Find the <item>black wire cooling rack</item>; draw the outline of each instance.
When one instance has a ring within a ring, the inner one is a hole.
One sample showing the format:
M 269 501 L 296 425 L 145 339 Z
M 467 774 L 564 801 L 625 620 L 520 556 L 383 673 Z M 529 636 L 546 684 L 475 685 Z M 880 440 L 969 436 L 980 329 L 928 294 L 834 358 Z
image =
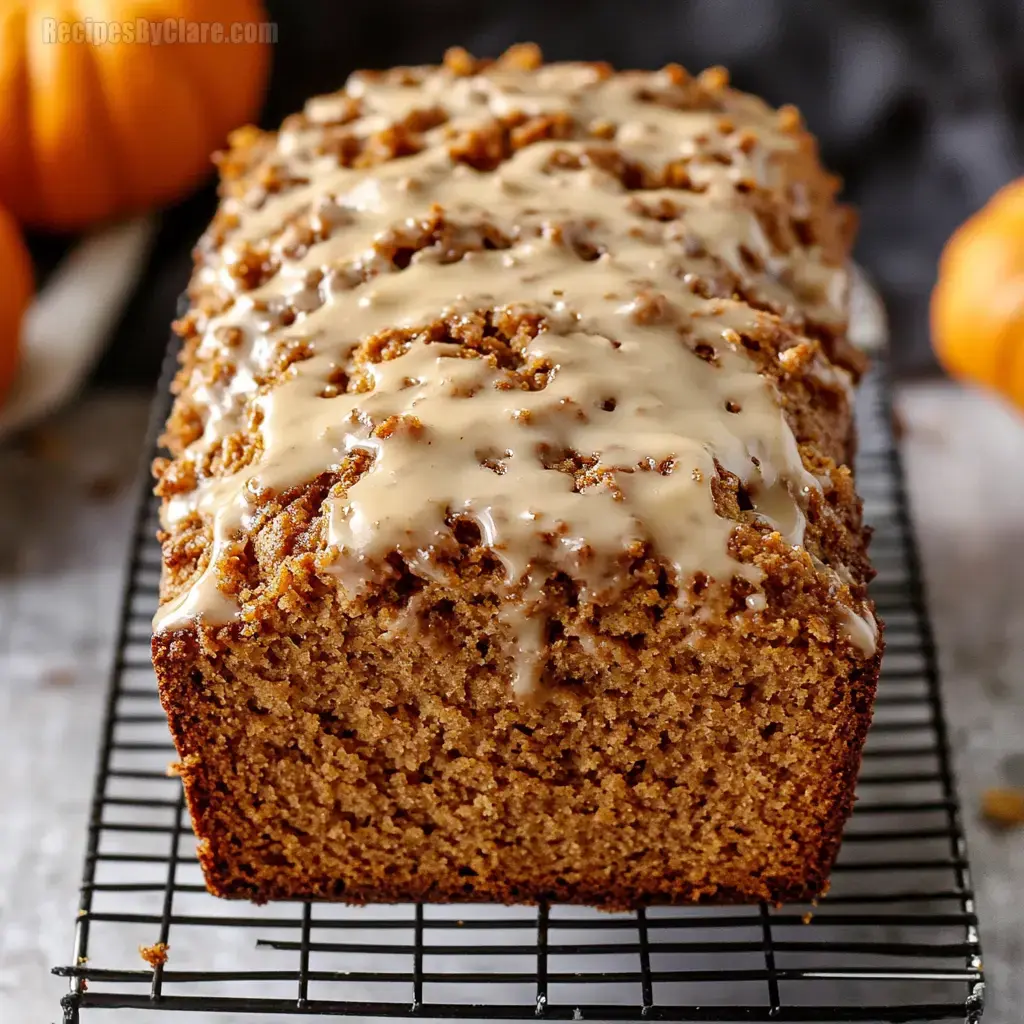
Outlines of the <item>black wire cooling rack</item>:
M 859 488 L 876 531 L 872 552 L 879 573 L 873 592 L 887 627 L 887 651 L 854 814 L 848 826 L 829 895 L 818 906 L 659 908 L 633 914 L 607 914 L 570 907 L 348 906 L 324 903 L 279 903 L 261 907 L 215 899 L 204 890 L 180 783 L 165 771 L 174 757 L 149 662 L 150 618 L 156 606 L 160 556 L 154 540 L 156 510 L 145 486 L 140 496 L 103 733 L 71 965 L 54 969 L 72 983 L 62 1002 L 65 1024 L 77 1024 L 84 1008 L 185 1011 L 209 1021 L 272 1014 L 501 1019 L 732 1021 L 979 1021 L 984 993 L 976 916 L 938 686 L 934 642 L 924 607 L 921 577 L 883 376 L 877 371 L 861 390 Z M 139 946 L 167 945 L 167 964 L 151 967 L 140 957 Z M 162 423 L 167 405 L 158 403 L 153 423 Z

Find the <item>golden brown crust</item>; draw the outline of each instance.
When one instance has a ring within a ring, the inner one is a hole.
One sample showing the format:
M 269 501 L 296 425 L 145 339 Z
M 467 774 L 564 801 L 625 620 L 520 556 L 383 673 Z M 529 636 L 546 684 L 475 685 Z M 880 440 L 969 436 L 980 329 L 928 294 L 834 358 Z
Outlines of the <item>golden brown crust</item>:
M 470 524 L 453 523 L 456 547 L 439 555 L 437 579 L 414 576 L 399 557 L 359 599 L 341 600 L 328 564 L 325 502 L 350 488 L 365 470 L 358 454 L 312 481 L 256 497 L 244 540 L 217 569 L 220 588 L 246 609 L 239 623 L 172 630 L 153 637 L 153 659 L 176 746 L 207 883 L 217 895 L 263 900 L 311 897 L 365 901 L 563 901 L 623 909 L 647 903 L 808 899 L 822 892 L 848 816 L 877 678 L 881 646 L 867 659 L 844 632 L 835 612 L 860 606 L 872 573 L 852 474 L 853 420 L 846 379 L 831 364 L 859 373 L 864 365 L 835 324 L 815 323 L 775 307 L 758 291 L 756 258 L 743 276 L 705 252 L 690 251 L 680 285 L 706 298 L 764 310 L 736 343 L 773 384 L 806 468 L 824 484 L 807 498 L 804 549 L 793 548 L 754 515 L 739 479 L 722 468 L 712 487 L 717 513 L 736 523 L 731 552 L 763 573 L 764 606 L 748 605 L 752 590 L 737 578 L 727 592 L 707 591 L 700 576 L 685 583 L 691 601 L 682 604 L 656 551 L 633 551 L 628 587 L 605 604 L 584 600 L 576 583 L 557 573 L 546 580 L 544 689 L 525 703 L 511 694 L 508 625 L 500 615 L 502 568 Z M 192 492 L 200 479 L 227 476 L 260 457 L 258 422 L 219 439 L 197 462 L 189 447 L 203 431 L 207 411 L 197 385 L 231 379 L 230 337 L 212 358 L 198 346 L 205 327 L 237 294 L 206 273 L 238 226 L 226 203 L 196 251 L 191 310 L 177 325 L 185 346 L 165 438 L 171 457 L 154 466 L 164 500 Z M 852 219 L 834 200 L 838 185 L 817 163 L 816 146 L 792 110 L 778 113 L 797 143 L 773 186 L 740 181 L 735 202 L 751 209 L 779 251 L 814 244 L 828 263 L 843 264 L 852 239 Z M 692 187 L 687 166 L 631 167 L 615 154 L 613 126 L 511 116 L 449 142 L 453 158 L 483 169 L 542 139 L 595 139 L 582 162 L 612 167 L 635 196 L 638 231 L 676 216 L 665 203 L 645 207 L 647 189 Z M 366 364 L 393 357 L 413 334 L 431 334 L 503 369 L 509 387 L 530 389 L 544 367 L 523 367 L 518 355 L 541 321 L 532 310 L 492 308 L 364 338 L 327 388 L 358 392 Z M 439 247 L 450 262 L 512 242 L 494 223 L 461 223 L 433 209 L 422 220 L 375 240 L 371 263 L 332 268 L 355 284 L 379 273 L 400 272 L 415 251 Z M 353 133 L 360 106 L 352 100 L 323 131 L 323 152 L 346 166 L 369 166 L 417 151 L 422 133 L 445 125 L 443 113 L 427 106 L 368 138 Z M 303 184 L 276 166 L 273 134 L 237 133 L 221 162 L 224 197 L 248 208 Z M 180 594 L 210 561 L 210 525 L 192 513 L 163 534 L 163 601 Z M 720 69 L 692 78 L 679 69 L 649 102 L 724 112 L 733 93 Z M 243 293 L 274 277 L 279 269 L 271 238 L 240 248 L 229 270 Z M 303 209 L 282 228 L 298 249 L 323 241 L 333 228 Z M 310 352 L 285 339 L 266 370 L 268 387 Z M 555 452 L 550 465 L 585 482 L 589 465 L 579 452 Z M 445 57 L 452 75 L 473 74 L 480 63 L 459 50 Z M 527 46 L 501 59 L 531 69 L 539 57 Z M 423 69 L 395 69 L 381 78 L 413 86 Z M 265 312 L 282 324 L 296 312 L 285 306 Z M 822 566 L 843 567 L 849 582 L 840 585 Z M 416 430 L 415 423 L 387 422 L 378 430 Z M 585 260 L 591 238 L 570 239 Z

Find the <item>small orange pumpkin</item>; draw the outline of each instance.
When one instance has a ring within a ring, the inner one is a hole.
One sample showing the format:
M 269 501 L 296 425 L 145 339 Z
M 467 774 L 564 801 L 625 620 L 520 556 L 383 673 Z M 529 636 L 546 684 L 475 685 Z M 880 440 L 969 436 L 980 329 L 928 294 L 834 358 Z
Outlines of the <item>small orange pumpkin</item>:
M 1024 179 L 1019 179 L 996 194 L 987 205 L 959 228 L 949 240 L 940 259 L 938 279 L 932 295 L 931 320 L 933 343 L 939 359 L 950 374 L 995 389 L 1024 409 Z
M 22 223 L 55 230 L 79 229 L 122 214 L 143 210 L 180 197 L 200 180 L 209 165 L 210 152 L 220 146 L 229 131 L 257 115 L 270 63 L 264 10 L 257 0 L 5 0 L 0 6 L 0 199 Z M 228 34 L 236 24 L 246 41 L 214 41 L 210 26 L 216 22 Z
M 31 260 L 17 224 L 11 215 L 0 207 L 0 403 L 2 403 L 14 377 L 17 366 L 21 323 L 33 293 L 33 273 Z

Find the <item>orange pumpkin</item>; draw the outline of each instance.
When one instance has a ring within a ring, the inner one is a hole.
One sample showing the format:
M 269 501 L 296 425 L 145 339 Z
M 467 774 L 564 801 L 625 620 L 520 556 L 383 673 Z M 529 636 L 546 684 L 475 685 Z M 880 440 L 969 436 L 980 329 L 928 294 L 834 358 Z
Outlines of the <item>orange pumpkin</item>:
M 77 229 L 126 213 L 143 210 L 182 196 L 204 176 L 212 150 L 220 146 L 229 131 L 255 116 L 261 102 L 269 65 L 269 46 L 258 34 L 266 15 L 257 0 L 1 0 L 0 19 L 0 200 L 24 223 L 50 229 Z M 250 41 L 214 41 L 209 24 L 218 22 L 228 34 L 236 24 Z M 99 31 L 109 40 L 99 44 Z
M 940 262 L 938 280 L 932 295 L 931 320 L 933 343 L 941 363 L 953 375 L 995 389 L 1024 409 L 1024 178 L 1003 188 L 989 203 L 956 231 L 946 246 Z
M 20 330 L 23 317 L 31 299 L 33 288 L 32 264 L 17 224 L 10 214 L 0 208 L 0 404 L 4 398 L 14 377 L 17 365 Z

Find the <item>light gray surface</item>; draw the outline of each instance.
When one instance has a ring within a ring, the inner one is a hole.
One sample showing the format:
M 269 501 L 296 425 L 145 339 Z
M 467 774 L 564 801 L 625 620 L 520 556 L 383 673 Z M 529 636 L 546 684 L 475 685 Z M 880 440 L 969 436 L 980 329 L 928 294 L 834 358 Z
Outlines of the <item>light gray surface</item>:
M 31 451 L 10 445 L 0 448 L 0 795 L 0 1020 L 5 1024 L 41 1024 L 56 1019 L 64 983 L 48 976 L 52 964 L 67 959 L 83 850 L 83 840 L 104 690 L 114 637 L 115 611 L 125 554 L 131 500 L 128 494 L 141 452 L 147 405 L 141 398 L 105 397 L 82 403 L 32 439 Z
M 939 651 L 945 701 L 978 901 L 989 1001 L 985 1024 L 1019 1024 L 1024 1018 L 1024 828 L 998 833 L 980 822 L 978 810 L 984 789 L 1008 785 L 1024 787 L 1024 416 L 985 396 L 946 385 L 927 385 L 902 390 L 899 405 L 907 430 L 903 441 L 910 492 L 928 589 L 929 603 Z
M 50 965 L 68 960 L 105 675 L 109 662 L 131 503 L 131 484 L 145 422 L 145 401 L 130 397 L 95 396 L 71 410 L 29 446 L 0 448 L 0 782 L 0 1022 L 35 1024 L 55 1020 L 65 983 L 49 976 Z M 1024 420 L 989 399 L 945 385 L 931 384 L 902 390 L 899 403 L 907 429 L 904 446 L 945 678 L 945 688 L 979 903 L 990 995 L 986 1024 L 1019 1024 L 1024 993 L 1024 830 L 998 834 L 978 822 L 980 792 L 993 785 L 1024 785 L 1024 581 Z M 147 1021 L 148 1014 L 125 1012 L 87 1016 L 87 1021 Z

